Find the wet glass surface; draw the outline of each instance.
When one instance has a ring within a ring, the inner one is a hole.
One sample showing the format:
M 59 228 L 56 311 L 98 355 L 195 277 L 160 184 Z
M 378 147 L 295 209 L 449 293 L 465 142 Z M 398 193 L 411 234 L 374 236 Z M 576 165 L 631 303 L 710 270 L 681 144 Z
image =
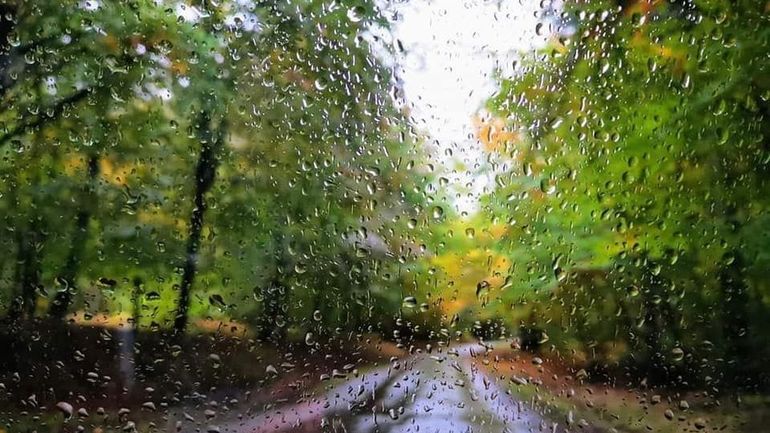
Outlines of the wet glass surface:
M 0 2 L 0 343 L 0 432 L 443 432 L 746 433 L 767 431 L 770 382 L 770 279 L 770 3 L 764 0 L 619 1 L 380 0 L 8 0 Z

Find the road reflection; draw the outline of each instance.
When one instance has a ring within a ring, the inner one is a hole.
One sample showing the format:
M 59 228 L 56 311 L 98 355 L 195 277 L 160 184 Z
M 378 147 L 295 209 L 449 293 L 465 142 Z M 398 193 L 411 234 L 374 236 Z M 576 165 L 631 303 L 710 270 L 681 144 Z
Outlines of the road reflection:
M 479 367 L 478 355 L 488 349 L 478 344 L 468 344 L 429 354 L 422 353 L 361 373 L 356 377 L 338 379 L 312 398 L 272 410 L 238 422 L 222 426 L 221 431 L 264 433 L 269 432 L 306 432 L 329 431 L 364 433 L 406 432 L 449 433 L 490 432 L 559 432 L 557 425 L 545 420 L 515 397 L 506 392 L 506 386 Z

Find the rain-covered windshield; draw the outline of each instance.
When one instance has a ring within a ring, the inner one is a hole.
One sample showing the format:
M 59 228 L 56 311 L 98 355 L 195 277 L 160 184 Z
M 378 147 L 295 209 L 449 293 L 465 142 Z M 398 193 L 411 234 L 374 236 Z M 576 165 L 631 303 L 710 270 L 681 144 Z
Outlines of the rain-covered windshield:
M 195 432 L 218 433 L 317 432 L 747 433 L 766 432 L 770 421 L 770 71 L 770 2 L 759 0 L 0 0 L 0 344 L 0 432 Z

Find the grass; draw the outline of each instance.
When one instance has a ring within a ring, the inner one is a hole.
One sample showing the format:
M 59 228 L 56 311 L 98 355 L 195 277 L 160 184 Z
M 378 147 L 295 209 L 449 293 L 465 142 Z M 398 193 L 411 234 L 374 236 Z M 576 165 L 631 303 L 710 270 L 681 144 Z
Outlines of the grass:
M 576 425 L 584 431 L 634 433 L 718 432 L 723 433 L 766 433 L 770 424 L 770 396 L 751 395 L 742 397 L 739 405 L 735 399 L 717 398 L 694 392 L 680 394 L 672 391 L 630 389 L 583 383 L 547 363 L 534 367 L 531 355 L 521 354 L 510 358 L 506 357 L 493 366 L 495 375 L 509 372 L 509 390 L 531 405 L 533 409 L 554 423 Z

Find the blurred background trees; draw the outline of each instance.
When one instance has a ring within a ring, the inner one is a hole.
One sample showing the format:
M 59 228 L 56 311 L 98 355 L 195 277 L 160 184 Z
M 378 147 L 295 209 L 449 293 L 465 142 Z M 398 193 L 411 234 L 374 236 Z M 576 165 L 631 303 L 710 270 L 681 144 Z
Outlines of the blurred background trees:
M 409 244 L 394 229 L 406 226 L 409 214 L 419 212 L 420 186 L 427 178 L 414 163 L 424 158 L 389 97 L 392 77 L 375 56 L 360 27 L 377 16 L 374 4 L 341 5 L 229 2 L 205 8 L 149 1 L 48 4 L 20 1 L 4 5 L 2 148 L 4 243 L 2 291 L 9 318 L 17 320 L 48 316 L 63 320 L 109 312 L 141 316 L 140 326 L 172 327 L 183 333 L 190 319 L 225 318 L 258 326 L 261 337 L 282 339 L 289 328 L 357 329 L 369 322 L 367 312 L 382 298 L 388 301 L 383 310 L 396 312 L 401 302 L 382 293 L 398 282 L 386 257 L 408 255 Z M 323 16 L 315 22 L 303 19 L 307 14 Z
M 636 2 L 568 2 L 544 24 L 558 30 L 547 48 L 524 57 L 490 100 L 478 136 L 496 185 L 481 199 L 481 212 L 466 217 L 454 209 L 427 147 L 396 100 L 399 91 L 388 48 L 366 26 L 388 26 L 376 1 L 317 2 L 224 1 L 202 7 L 161 1 L 45 2 L 5 1 L 0 9 L 0 207 L 1 219 L 0 293 L 8 334 L 48 319 L 51 326 L 88 325 L 95 316 L 106 316 L 140 330 L 185 336 L 225 326 L 274 347 L 295 341 L 313 348 L 336 335 L 377 333 L 401 342 L 473 336 L 491 339 L 519 335 L 525 348 L 551 350 L 577 369 L 586 367 L 598 377 L 677 386 L 725 388 L 767 386 L 770 331 L 763 323 L 769 309 L 768 124 L 770 68 L 767 4 L 752 1 Z
M 766 3 L 760 2 L 695 1 L 690 3 L 597 1 L 588 3 L 566 2 L 563 14 L 552 23 L 566 29 L 546 49 L 523 62 L 514 78 L 503 80 L 501 90 L 489 103 L 490 110 L 517 139 L 501 142 L 496 156 L 507 168 L 497 173 L 500 188 L 486 198 L 486 212 L 508 224 L 503 250 L 536 271 L 517 278 L 544 290 L 536 323 L 550 336 L 550 343 L 587 359 L 600 371 L 623 371 L 655 383 L 704 384 L 715 388 L 756 385 L 767 381 L 763 360 L 770 336 L 764 322 L 768 309 L 768 157 L 768 98 L 770 92 Z

